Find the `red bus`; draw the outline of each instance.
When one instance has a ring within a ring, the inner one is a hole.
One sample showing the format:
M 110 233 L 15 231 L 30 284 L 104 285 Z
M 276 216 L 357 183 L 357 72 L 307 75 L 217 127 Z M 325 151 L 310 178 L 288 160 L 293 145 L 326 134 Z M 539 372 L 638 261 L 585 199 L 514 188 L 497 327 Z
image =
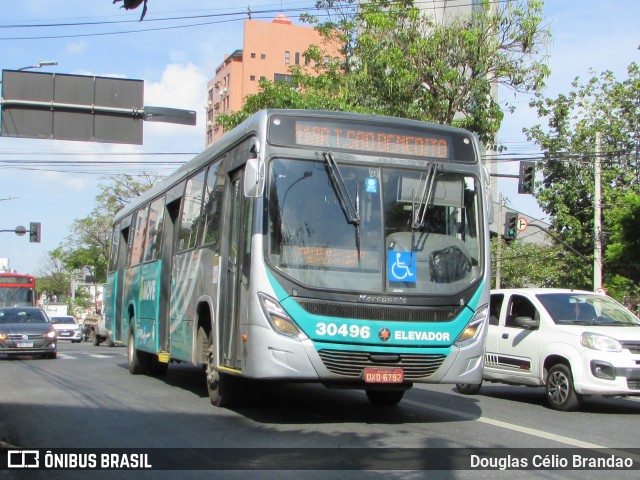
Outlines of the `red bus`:
M 0 272 L 0 307 L 19 306 L 36 306 L 37 297 L 36 290 L 36 278 L 30 275 L 13 273 L 6 273 Z

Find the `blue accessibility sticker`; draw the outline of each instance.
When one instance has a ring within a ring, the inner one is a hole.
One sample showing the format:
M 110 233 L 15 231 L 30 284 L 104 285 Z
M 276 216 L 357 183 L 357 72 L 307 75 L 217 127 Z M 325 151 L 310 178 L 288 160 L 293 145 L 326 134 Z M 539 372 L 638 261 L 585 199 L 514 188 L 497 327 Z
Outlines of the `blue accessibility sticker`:
M 405 282 L 416 283 L 417 278 L 416 271 L 416 257 L 415 252 L 401 251 L 392 251 L 394 250 L 388 252 L 388 280 L 391 282 Z

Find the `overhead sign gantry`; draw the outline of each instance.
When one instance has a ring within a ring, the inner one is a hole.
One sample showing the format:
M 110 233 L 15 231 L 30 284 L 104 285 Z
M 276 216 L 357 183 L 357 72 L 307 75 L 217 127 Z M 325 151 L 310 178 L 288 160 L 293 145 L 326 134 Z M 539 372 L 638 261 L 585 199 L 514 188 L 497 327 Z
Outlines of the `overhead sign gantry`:
M 11 137 L 86 141 L 143 145 L 143 122 L 148 121 L 192 125 L 196 125 L 196 111 L 144 106 L 144 81 L 118 78 L 9 70 L 2 70 L 1 135 Z

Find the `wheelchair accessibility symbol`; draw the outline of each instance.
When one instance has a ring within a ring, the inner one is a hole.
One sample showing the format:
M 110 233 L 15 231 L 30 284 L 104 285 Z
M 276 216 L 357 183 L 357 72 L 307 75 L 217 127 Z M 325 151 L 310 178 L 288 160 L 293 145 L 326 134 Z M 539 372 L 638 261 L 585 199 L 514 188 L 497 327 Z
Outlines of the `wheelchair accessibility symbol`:
M 405 282 L 416 283 L 416 259 L 415 252 L 410 252 L 388 251 L 388 280 L 391 282 Z

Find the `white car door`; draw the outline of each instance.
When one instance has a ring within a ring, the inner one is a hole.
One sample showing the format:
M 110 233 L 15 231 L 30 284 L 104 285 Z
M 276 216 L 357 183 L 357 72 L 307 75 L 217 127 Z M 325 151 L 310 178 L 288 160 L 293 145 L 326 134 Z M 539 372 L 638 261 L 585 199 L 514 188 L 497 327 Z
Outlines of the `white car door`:
M 503 379 L 530 384 L 535 384 L 538 376 L 539 364 L 537 360 L 538 352 L 539 333 L 538 329 L 532 329 L 525 327 L 524 318 L 530 318 L 540 322 L 540 313 L 531 300 L 523 295 L 513 293 L 508 295 L 503 299 L 501 313 L 498 326 L 493 328 L 496 343 L 495 348 L 496 352 L 491 359 L 491 369 Z

